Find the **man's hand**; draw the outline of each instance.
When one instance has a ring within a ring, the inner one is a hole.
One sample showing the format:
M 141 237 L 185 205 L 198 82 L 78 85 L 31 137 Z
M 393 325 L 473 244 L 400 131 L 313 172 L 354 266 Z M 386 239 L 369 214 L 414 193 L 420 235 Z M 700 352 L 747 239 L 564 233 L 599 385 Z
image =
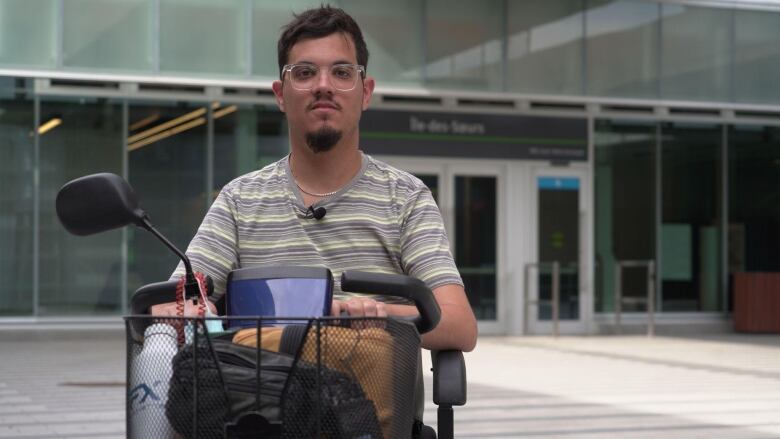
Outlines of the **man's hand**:
M 346 300 L 348 301 L 333 300 L 331 310 L 331 316 L 340 316 L 344 313 L 350 317 L 384 318 L 388 317 L 387 306 L 385 303 L 372 299 L 360 297 L 356 297 Z M 383 328 L 385 323 L 381 320 L 362 320 L 358 319 L 357 321 L 348 322 L 350 327 L 354 329 L 365 329 L 375 327 Z
M 332 303 L 331 316 L 340 316 L 344 312 L 351 317 L 376 317 L 383 318 L 388 316 L 386 304 L 372 299 L 361 297 L 355 297 L 344 301 L 334 299 Z
M 438 325 L 430 332 L 422 335 L 422 346 L 427 349 L 435 350 L 454 349 L 469 352 L 475 348 L 478 333 L 477 322 L 462 286 L 455 284 L 449 284 L 434 288 L 433 293 L 441 309 L 441 319 Z M 350 316 L 361 317 L 412 316 L 420 315 L 416 307 L 409 305 L 387 304 L 363 297 L 355 297 L 345 302 L 334 300 L 332 306 L 331 315 L 339 316 L 344 309 Z
M 165 317 L 173 316 L 174 317 L 178 315 L 177 302 L 162 303 L 164 304 L 153 305 L 150 309 L 150 313 L 152 316 Z M 197 317 L 197 311 L 198 309 L 193 300 L 189 300 L 185 303 L 184 310 L 184 317 Z M 215 305 L 207 299 L 206 304 L 210 311 L 215 315 L 217 315 L 217 311 Z

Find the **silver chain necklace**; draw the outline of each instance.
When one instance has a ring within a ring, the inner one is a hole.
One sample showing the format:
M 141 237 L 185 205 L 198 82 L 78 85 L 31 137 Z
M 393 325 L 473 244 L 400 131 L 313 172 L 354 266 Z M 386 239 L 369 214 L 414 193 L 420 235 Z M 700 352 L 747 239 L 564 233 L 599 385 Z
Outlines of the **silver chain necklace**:
M 307 191 L 301 187 L 295 178 L 292 167 L 290 156 L 288 156 L 288 165 L 292 179 L 298 189 L 305 194 L 315 197 L 322 198 L 328 197 L 332 196 L 337 193 L 340 189 L 331 192 L 323 193 L 315 193 Z
M 337 193 L 340 190 L 331 191 L 333 192 L 321 193 L 315 193 L 309 192 L 304 189 L 295 181 L 295 183 L 299 190 L 305 194 L 316 197 L 321 198 L 329 197 Z

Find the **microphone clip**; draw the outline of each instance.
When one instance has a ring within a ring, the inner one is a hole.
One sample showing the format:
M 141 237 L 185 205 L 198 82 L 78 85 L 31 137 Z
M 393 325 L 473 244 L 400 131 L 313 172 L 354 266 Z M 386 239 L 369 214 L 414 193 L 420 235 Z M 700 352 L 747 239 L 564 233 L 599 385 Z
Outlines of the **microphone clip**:
M 313 208 L 313 206 L 309 206 L 306 212 L 305 218 L 309 219 L 313 219 L 320 220 L 326 216 L 327 210 L 323 207 Z

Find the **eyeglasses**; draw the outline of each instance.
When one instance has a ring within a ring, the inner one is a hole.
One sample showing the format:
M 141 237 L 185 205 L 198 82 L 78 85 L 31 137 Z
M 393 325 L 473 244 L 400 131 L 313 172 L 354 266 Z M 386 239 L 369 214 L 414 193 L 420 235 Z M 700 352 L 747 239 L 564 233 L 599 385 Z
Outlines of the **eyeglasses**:
M 328 78 L 331 85 L 336 89 L 340 91 L 349 91 L 354 89 L 357 83 L 358 77 L 363 77 L 365 74 L 365 67 L 361 65 L 347 64 L 336 64 L 330 67 Z M 287 64 L 282 69 L 282 77 L 289 71 L 290 81 L 294 89 L 301 91 L 307 91 L 312 89 L 316 85 L 318 76 L 321 68 L 312 64 Z

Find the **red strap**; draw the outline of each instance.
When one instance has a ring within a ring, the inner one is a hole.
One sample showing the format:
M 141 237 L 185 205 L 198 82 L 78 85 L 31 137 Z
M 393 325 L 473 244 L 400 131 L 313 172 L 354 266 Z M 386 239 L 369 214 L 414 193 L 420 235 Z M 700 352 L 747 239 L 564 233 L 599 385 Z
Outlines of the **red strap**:
M 206 284 L 205 275 L 200 272 L 195 272 L 194 275 L 198 283 L 199 289 L 199 295 L 197 313 L 197 317 L 204 317 L 206 309 L 205 301 L 207 300 L 206 291 L 205 292 Z M 185 305 L 184 288 L 186 275 L 182 275 L 179 280 L 176 287 L 176 315 L 180 317 L 184 316 Z M 185 340 L 184 328 L 185 324 L 173 325 L 176 326 L 178 335 L 179 343 L 183 344 Z

